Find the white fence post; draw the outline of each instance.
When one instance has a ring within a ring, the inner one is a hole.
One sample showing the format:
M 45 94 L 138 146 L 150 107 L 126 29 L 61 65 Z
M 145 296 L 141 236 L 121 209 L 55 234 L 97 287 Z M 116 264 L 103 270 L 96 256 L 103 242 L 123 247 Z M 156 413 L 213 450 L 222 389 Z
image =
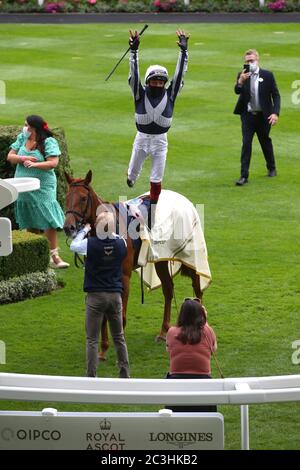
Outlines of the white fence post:
M 240 409 L 241 413 L 241 449 L 244 450 L 248 450 L 250 449 L 249 444 L 249 406 L 247 405 L 241 405 Z
M 241 405 L 240 407 L 241 417 L 240 415 L 241 425 L 241 449 L 244 450 L 249 450 L 249 406 L 247 405 Z M 251 392 L 251 389 L 248 383 L 236 383 L 235 385 L 235 389 L 240 392 L 245 392 L 243 393 Z

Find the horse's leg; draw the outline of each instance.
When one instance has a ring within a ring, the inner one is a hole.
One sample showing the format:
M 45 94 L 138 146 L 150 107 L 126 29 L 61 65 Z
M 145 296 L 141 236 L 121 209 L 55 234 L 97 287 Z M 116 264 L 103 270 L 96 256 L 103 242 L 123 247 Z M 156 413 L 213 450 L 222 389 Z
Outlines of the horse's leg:
M 101 327 L 101 333 L 100 350 L 98 354 L 98 356 L 99 360 L 104 361 L 106 360 L 106 352 L 109 346 L 108 337 L 108 333 L 107 320 L 105 316 Z
M 122 267 L 122 281 L 123 287 L 122 300 L 123 328 L 125 331 L 127 316 L 126 318 L 127 312 L 127 308 L 129 296 L 130 284 L 131 275 L 133 270 L 134 264 L 135 251 L 132 240 L 127 236 L 127 255 L 123 262 Z
M 122 303 L 123 313 L 123 329 L 125 330 L 127 318 L 126 316 L 127 314 L 127 309 L 129 294 L 130 280 L 130 276 L 128 275 L 123 274 L 123 286 Z
M 193 270 L 191 275 L 192 279 L 192 286 L 196 297 L 200 299 L 202 302 L 203 292 L 201 291 L 200 284 L 200 276 Z
M 173 281 L 170 275 L 168 268 L 168 262 L 162 261 L 155 263 L 155 268 L 158 276 L 161 282 L 165 301 L 164 308 L 164 314 L 163 321 L 160 333 L 156 338 L 156 341 L 165 341 L 166 334 L 170 326 L 171 310 L 171 306 L 173 295 Z

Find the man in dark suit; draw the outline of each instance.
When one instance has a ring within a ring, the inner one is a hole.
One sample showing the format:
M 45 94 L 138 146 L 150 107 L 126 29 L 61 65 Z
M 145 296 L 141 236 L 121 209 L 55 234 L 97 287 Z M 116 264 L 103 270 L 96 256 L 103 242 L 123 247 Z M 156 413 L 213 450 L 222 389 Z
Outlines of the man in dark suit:
M 252 148 L 252 143 L 255 132 L 256 133 L 262 149 L 268 171 L 268 176 L 273 177 L 277 175 L 272 141 L 269 135 L 271 127 L 277 123 L 280 110 L 280 95 L 272 72 L 259 68 L 259 54 L 255 49 L 251 49 L 245 52 L 245 67 L 243 71 L 238 74 L 237 81 L 234 90 L 239 96 L 236 106 L 233 113 L 241 116 L 242 133 L 243 139 L 241 157 L 241 174 L 240 179 L 236 181 L 236 185 L 241 186 L 248 182 L 249 170 Z

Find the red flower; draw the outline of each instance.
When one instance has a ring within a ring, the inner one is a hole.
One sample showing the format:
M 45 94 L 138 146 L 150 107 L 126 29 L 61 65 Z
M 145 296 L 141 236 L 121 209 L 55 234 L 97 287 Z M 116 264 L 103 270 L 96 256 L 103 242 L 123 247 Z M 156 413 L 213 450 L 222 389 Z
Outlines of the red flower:
M 50 129 L 48 128 L 48 124 L 46 121 L 43 125 L 43 129 L 46 130 Z

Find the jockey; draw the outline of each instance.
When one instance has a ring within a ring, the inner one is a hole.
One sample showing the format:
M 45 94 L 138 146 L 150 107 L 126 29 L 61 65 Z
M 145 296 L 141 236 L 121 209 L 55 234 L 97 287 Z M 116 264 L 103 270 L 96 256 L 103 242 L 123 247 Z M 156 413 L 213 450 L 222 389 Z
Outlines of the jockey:
M 167 89 L 165 85 L 169 79 L 167 68 L 160 65 L 151 65 L 147 70 L 145 76 L 145 87 L 141 84 L 139 72 L 138 59 L 139 35 L 137 31 L 130 30 L 129 44 L 130 48 L 130 65 L 129 84 L 133 92 L 135 108 L 135 117 L 137 132 L 134 142 L 127 175 L 127 184 L 131 188 L 139 176 L 146 158 L 151 155 L 152 161 L 152 166 L 150 178 L 150 201 L 152 206 L 157 203 L 161 189 L 161 183 L 163 178 L 168 146 L 167 133 L 171 125 L 174 106 L 176 98 L 183 85 L 184 74 L 187 69 L 188 54 L 187 53 L 188 37 L 182 29 L 176 32 L 180 51 L 174 76 Z

